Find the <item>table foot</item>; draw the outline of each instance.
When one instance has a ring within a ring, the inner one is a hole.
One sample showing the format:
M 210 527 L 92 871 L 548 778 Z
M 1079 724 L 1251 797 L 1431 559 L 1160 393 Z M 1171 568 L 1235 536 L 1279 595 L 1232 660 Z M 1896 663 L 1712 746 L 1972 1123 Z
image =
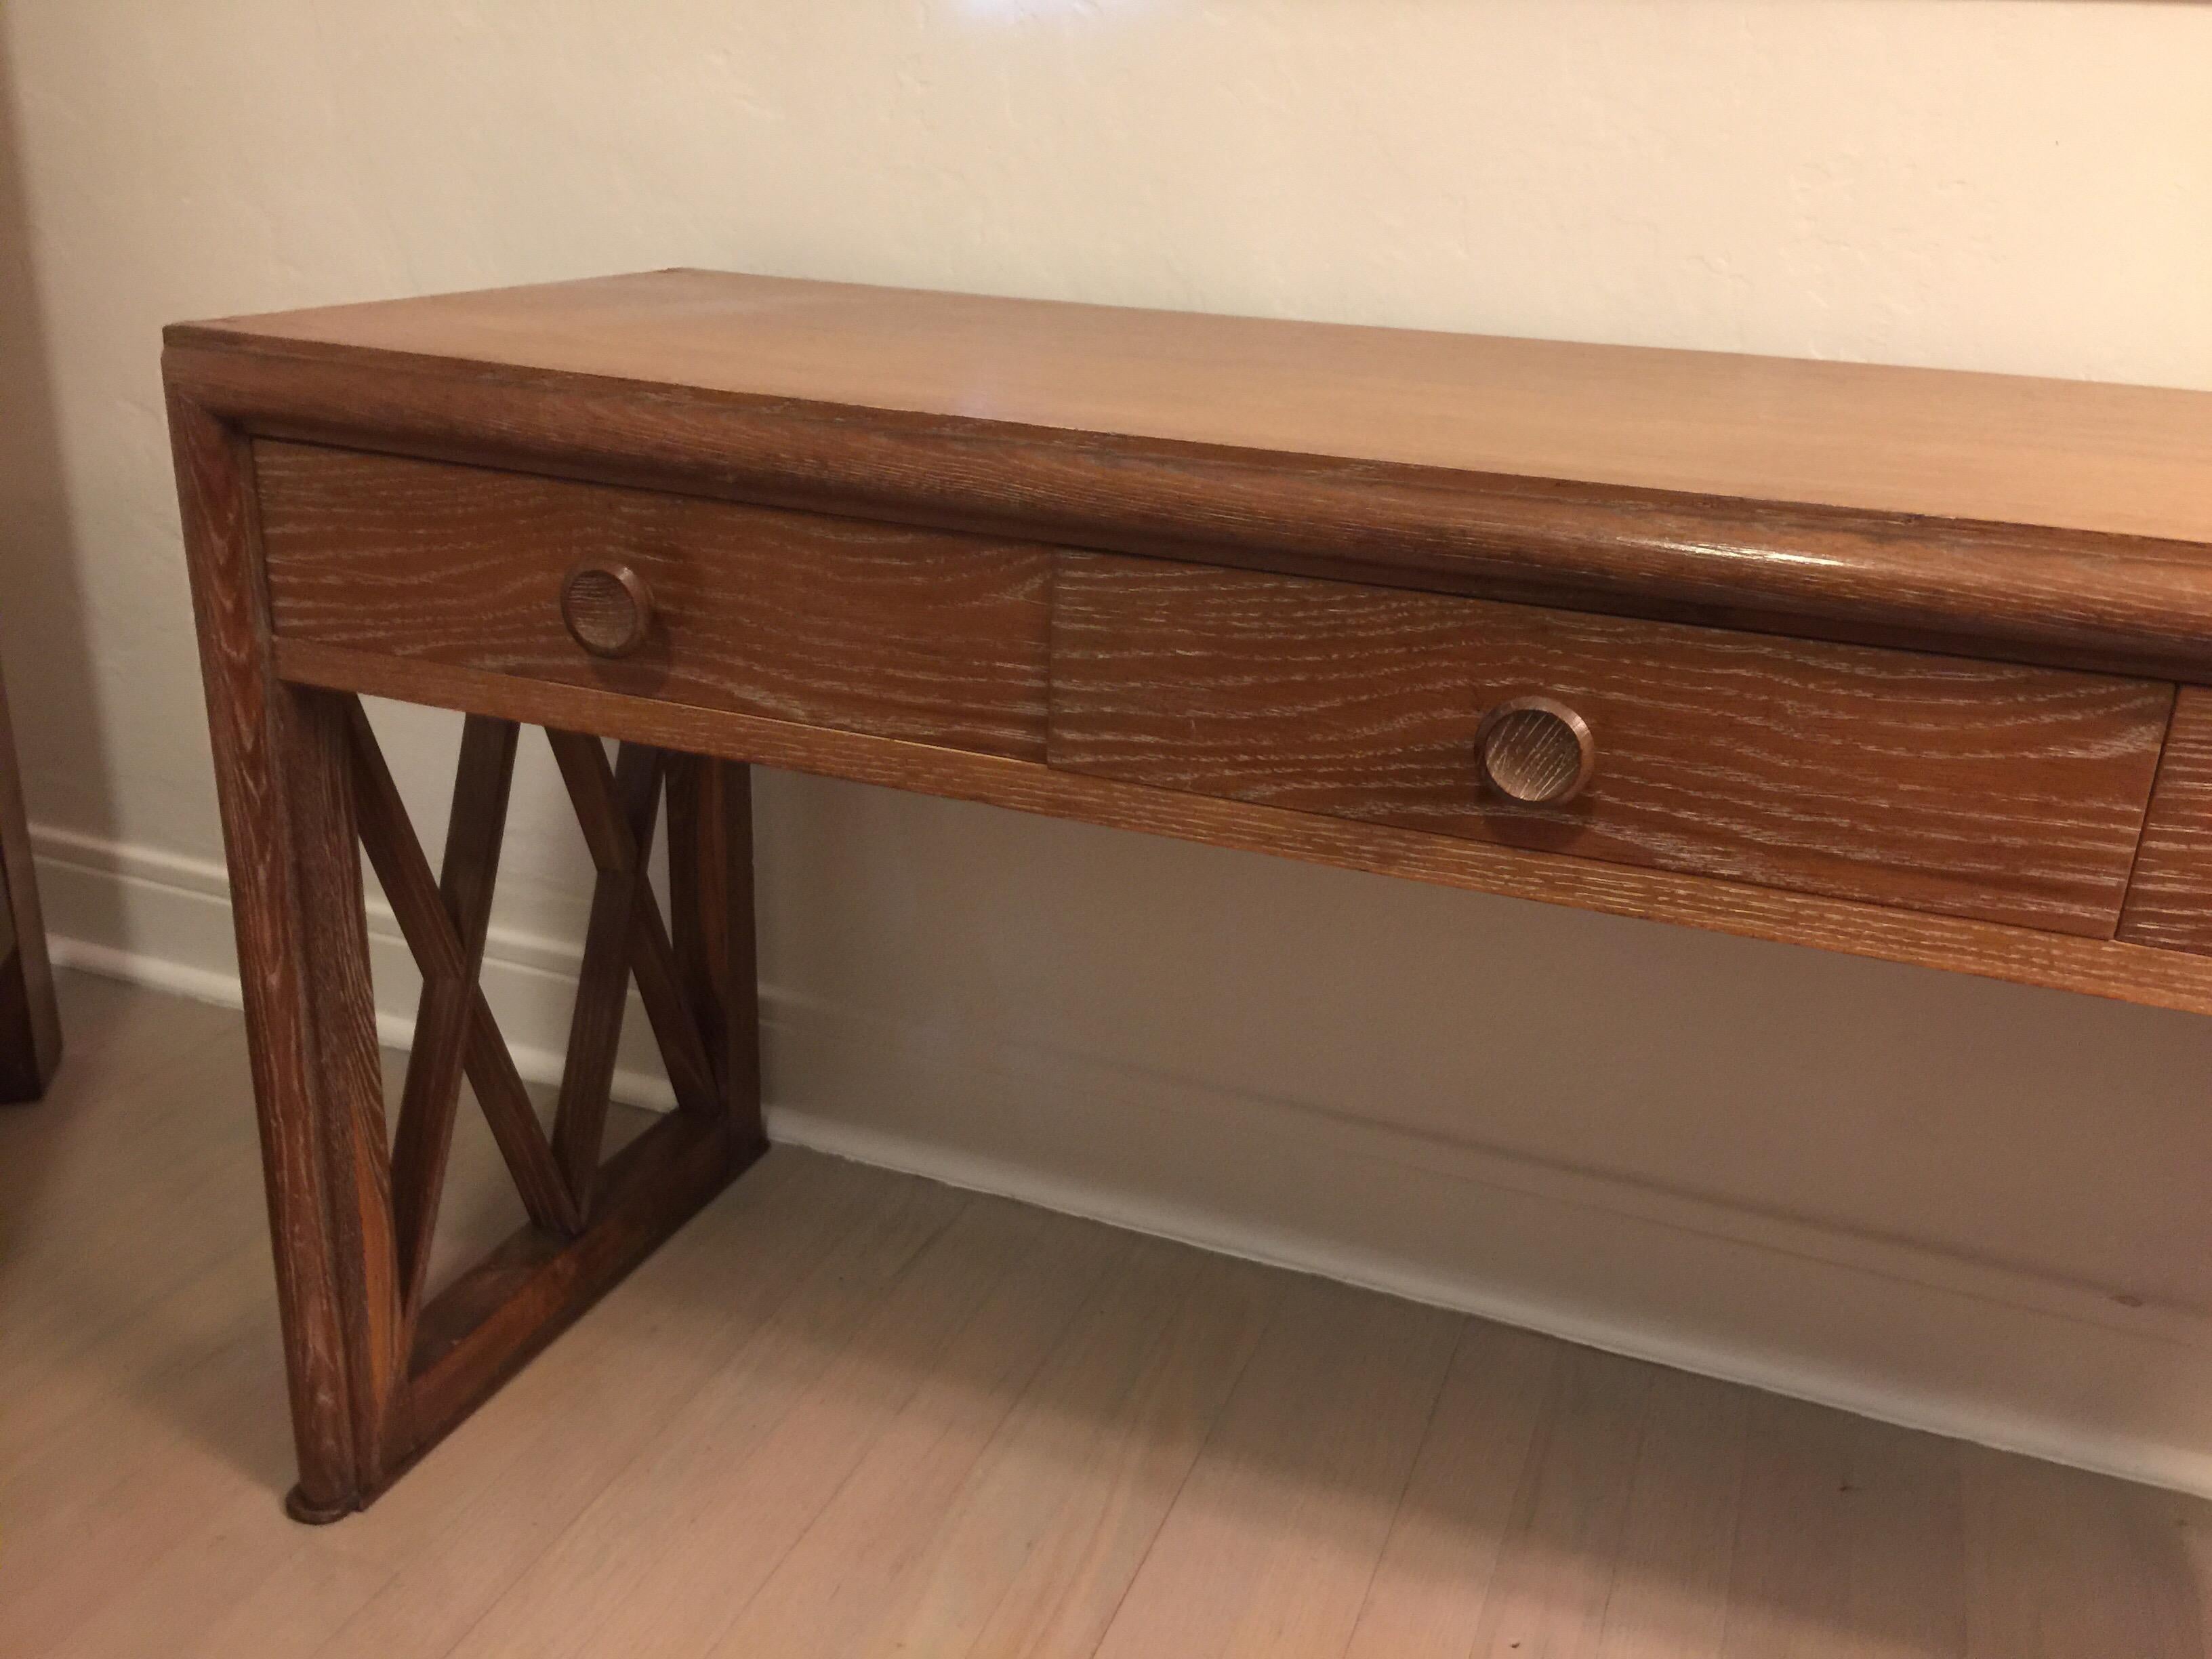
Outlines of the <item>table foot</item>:
M 295 1485 L 285 1494 L 284 1505 L 287 1515 L 295 1522 L 315 1526 L 326 1525 L 355 1512 L 357 1506 L 352 1504 L 319 1505 L 307 1497 L 301 1486 Z

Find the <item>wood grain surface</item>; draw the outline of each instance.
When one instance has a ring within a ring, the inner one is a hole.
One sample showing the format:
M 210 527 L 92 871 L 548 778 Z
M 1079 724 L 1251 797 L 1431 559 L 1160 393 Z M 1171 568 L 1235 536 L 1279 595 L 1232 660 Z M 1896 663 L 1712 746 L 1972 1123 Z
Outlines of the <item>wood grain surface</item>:
M 451 1128 L 441 1123 L 441 1073 L 453 1062 L 446 1046 L 456 1033 L 456 1002 L 465 995 L 467 1012 L 460 1062 L 533 1224 L 569 1237 L 582 1226 L 580 1207 L 556 1166 L 528 1092 L 477 981 L 518 729 L 511 723 L 476 716 L 465 720 L 442 875 L 432 872 L 366 715 L 356 698 L 348 710 L 356 781 L 356 817 L 364 849 L 424 981 L 393 1149 L 394 1221 L 402 1243 L 403 1278 L 419 1307 L 426 1245 L 434 1241 L 438 1142 Z
M 693 270 L 667 271 L 231 319 L 173 329 L 173 342 L 394 354 L 574 377 L 611 378 L 739 394 L 1262 450 L 1725 495 L 2212 541 L 2212 397 L 2202 392 L 1929 370 L 1111 307 Z
M 277 634 L 856 730 L 1014 755 L 1042 756 L 1048 554 L 1040 548 L 823 516 L 265 441 L 255 447 L 274 624 Z M 617 661 L 588 654 L 570 636 L 561 613 L 563 581 L 585 559 L 634 568 L 651 586 L 655 626 L 643 647 Z
M 283 322 L 172 331 L 165 372 L 207 407 L 259 432 L 1075 545 L 1189 558 L 2058 664 L 2212 678 L 2212 556 L 2206 552 L 2204 396 L 2007 381 L 1972 390 L 1956 378 L 1717 358 L 1631 395 L 1640 355 L 1608 348 L 1545 348 L 1501 380 L 1483 366 L 1521 348 L 1485 342 L 1455 371 L 1451 337 L 1350 335 L 1356 369 L 1332 360 L 1339 330 L 1249 338 L 1223 319 L 1139 317 L 1128 340 L 1080 309 L 1006 310 L 1008 337 L 1034 334 L 1035 396 L 1007 398 L 996 348 L 979 344 L 999 302 L 966 299 L 951 320 L 933 297 L 847 289 L 801 333 L 823 374 L 780 380 L 752 279 L 716 278 L 697 291 L 647 278 L 566 292 L 582 309 L 564 320 L 553 292 L 455 305 L 485 327 L 412 326 L 396 307 L 372 332 L 392 343 L 288 337 Z M 880 336 L 913 329 L 904 350 L 937 356 L 927 396 L 869 402 Z M 1488 422 L 1501 410 L 1500 433 L 1559 429 L 1560 454 L 1421 444 L 1416 434 Z M 1685 462 L 1614 483 L 1611 459 L 1656 452 Z M 1820 492 L 1872 452 L 1864 488 Z M 1404 441 L 1363 443 L 1363 423 L 1385 418 Z M 532 338 L 537 328 L 583 343 L 574 356 Z M 1693 462 L 1705 453 L 1753 458 L 1709 472 Z M 757 379 L 711 369 L 736 360 L 763 365 Z M 1787 465 L 1755 464 L 1778 441 Z M 1141 340 L 1155 324 L 1175 349 Z
M 1755 635 L 1120 556 L 1062 554 L 1055 579 L 1048 758 L 1054 766 L 1121 780 L 1607 860 L 2109 938 L 2118 914 L 2172 692 L 2156 683 Z M 1493 707 L 1532 692 L 1565 702 L 1592 727 L 1598 758 L 1588 787 L 1562 805 L 1528 805 L 1486 787 L 1476 750 L 1478 727 Z
M 2191 1012 L 2212 1013 L 2212 961 L 2185 953 L 1548 854 L 1452 836 L 1088 776 L 1036 763 L 416 661 L 298 641 L 279 642 L 277 658 L 285 676 L 301 682 L 650 742 L 673 749 L 1407 878 L 2084 993 Z
M 750 769 L 694 756 L 671 757 L 667 791 L 669 927 L 676 967 L 733 1135 L 741 1149 L 764 1146 L 758 1030 L 758 976 L 755 925 Z
M 420 1312 L 463 1080 L 482 996 L 479 985 L 520 730 L 513 723 L 471 716 L 465 723 L 441 872 L 432 876 L 358 699 L 347 709 L 361 838 L 422 973 L 412 1046 L 392 1139 L 391 1189 L 403 1307 L 410 1322 Z M 540 1178 L 517 1177 L 533 1222 L 550 1219 L 546 1193 L 568 1197 L 547 1156 L 522 1165 Z M 514 1126 L 542 1149 L 534 1111 L 525 1110 Z M 503 1097 L 495 1086 L 482 1090 L 488 1114 L 499 1122 Z
M 344 1316 L 349 1409 L 358 1474 L 365 1484 L 402 1456 L 411 1437 L 404 1384 L 407 1328 L 391 1186 L 391 1157 L 364 903 L 364 877 L 355 798 L 349 699 L 295 687 L 278 686 L 273 756 L 293 825 L 296 883 L 291 892 L 301 959 L 282 964 L 308 1022 L 315 1087 L 313 1109 L 323 1136 L 333 1273 Z M 265 972 L 276 964 L 241 963 L 243 973 Z
M 327 1520 L 371 1499 L 760 1152 L 750 894 L 738 763 L 761 763 L 1490 891 L 2212 1012 L 2212 954 L 2168 949 L 2187 888 L 2189 753 L 2178 747 L 2130 939 L 2113 939 L 2177 680 L 2212 683 L 2212 399 L 2203 395 L 1144 313 L 679 272 L 171 330 L 164 365 L 234 890 L 301 1477 L 292 1512 Z M 1119 1249 L 975 1206 L 877 1323 L 897 1383 L 881 1453 L 850 1398 L 731 1445 L 744 1482 L 703 1510 L 699 1547 L 642 1562 L 640 1599 L 599 1629 L 623 1643 L 667 1613 L 698 1651 L 787 1644 L 860 1559 L 872 1595 L 908 1597 L 906 1483 L 946 1496 L 1002 1420 L 979 1395 L 919 1376 L 941 1349 L 990 1393 L 1042 1365 Z M 532 1224 L 428 1299 L 432 1208 L 461 1069 L 507 1079 L 470 978 L 490 876 L 490 795 L 453 891 L 437 890 L 339 692 L 441 705 L 550 728 L 601 878 L 568 1079 L 546 1152 L 582 1226 Z M 1205 1504 L 1308 1514 L 1235 1456 L 1197 1447 L 1160 1528 L 1182 1559 L 1115 1555 L 1115 1607 L 1062 1610 L 1109 1649 L 1194 1627 L 1226 1651 L 1352 1641 L 1369 1583 L 1450 1366 L 1447 1325 L 1314 1307 L 1286 1318 L 1318 1340 L 1352 1318 L 1374 1338 L 1331 1350 L 1340 1386 L 1315 1392 L 1267 1335 L 1221 1414 L 1230 1447 L 1317 1458 L 1343 1501 L 1274 1537 L 1224 1539 Z M 1466 1634 L 1485 1653 L 1602 1640 L 1601 1596 L 1556 1581 L 1553 1538 L 1601 1553 L 1656 1547 L 1611 1453 L 1519 1504 L 1494 1559 L 1504 1588 Z M 357 829 L 402 890 L 403 927 L 442 979 L 394 1197 L 369 990 Z M 1553 808 L 1477 797 L 1474 723 L 1510 695 L 1556 698 L 1595 743 L 1590 787 Z M 599 1165 L 612 1038 L 635 975 L 686 1109 Z M 1565 1366 L 1552 1420 L 1601 1450 L 1650 1409 L 1641 1377 Z M 583 616 L 586 651 L 562 621 L 562 584 L 578 568 L 626 573 L 627 617 Z M 645 867 L 665 778 L 681 924 L 661 923 Z M 1310 1433 L 1334 1391 L 1386 1402 L 1341 1437 Z M 1784 1552 L 1760 1604 L 1835 1587 Z M 1198 1617 L 1184 1603 L 1225 1572 L 1262 1592 Z M 561 1621 L 531 1650 L 576 1651 L 592 1627 Z M 1780 1509 L 1817 1461 L 1777 1468 Z M 854 1602 L 833 1612 L 854 1633 L 879 1622 Z
M 410 1458 L 433 1445 L 564 1330 L 761 1155 L 764 1148 L 735 1146 L 728 1123 L 681 1112 L 666 1115 L 624 1146 L 599 1170 L 592 1225 L 572 1242 L 533 1227 L 522 1228 L 438 1293 L 422 1309 L 409 1362 Z M 364 1503 L 409 1466 L 398 1460 L 381 1469 Z
M 2185 685 L 2179 690 L 2118 935 L 2137 944 L 2212 953 L 2212 690 Z
M 299 1476 L 290 1503 L 295 1514 L 325 1518 L 351 1510 L 374 1477 L 374 1448 L 360 1443 L 357 1419 L 380 1420 L 383 1401 L 356 1404 L 356 1377 L 386 1367 L 388 1355 L 354 1358 L 376 1335 L 361 1298 L 368 1236 L 378 1224 L 376 1182 L 349 1166 L 361 1103 L 330 1097 L 317 1050 L 342 1012 L 374 1029 L 365 992 L 368 965 L 331 959 L 332 940 L 318 937 L 312 918 L 335 908 L 310 899 L 303 860 L 326 878 L 336 872 L 340 849 L 359 868 L 349 826 L 331 823 L 292 789 L 302 743 L 301 713 L 322 706 L 281 683 L 275 669 L 246 440 L 204 409 L 172 391 L 168 415 L 228 866 Z M 302 786 L 321 784 L 327 805 L 343 750 L 307 768 Z M 327 972 L 334 989 L 318 995 L 311 981 Z M 301 844 L 319 836 L 326 845 L 309 853 Z
M 611 963 L 592 988 L 617 1011 L 634 966 L 678 1087 L 696 1106 L 599 1164 L 602 1103 L 557 1114 L 582 1126 L 566 1136 L 566 1192 L 586 1214 L 580 1231 L 531 1224 L 436 1295 L 422 1301 L 450 1112 L 447 1092 L 457 1060 L 505 1084 L 510 1067 L 469 981 L 478 919 L 452 902 L 478 902 L 491 875 L 483 846 L 462 860 L 454 892 L 436 889 L 356 702 L 283 680 L 272 668 L 273 635 L 250 440 L 183 396 L 169 408 L 230 866 L 301 1480 L 287 1505 L 299 1521 L 334 1521 L 369 1502 L 761 1153 L 757 1139 L 739 1139 L 750 1103 L 726 1097 L 696 1027 L 671 941 L 629 906 L 598 953 Z M 427 1073 L 399 1150 L 409 1195 L 396 1205 L 368 966 L 361 839 L 364 784 L 371 847 L 429 979 L 451 981 L 434 1091 Z M 628 899 L 644 885 L 641 848 L 652 823 L 641 788 L 623 794 L 628 827 L 586 822 L 595 856 Z M 474 772 L 503 774 L 507 738 L 477 720 Z M 494 800 L 464 801 L 468 841 L 495 840 Z M 579 792 L 579 810 L 603 817 L 617 810 L 611 781 Z M 644 774 L 655 803 L 665 757 L 647 755 L 624 769 Z M 579 1027 L 594 1045 L 609 1017 L 595 1001 L 584 1008 Z M 545 1215 L 542 1179 L 518 1171 L 534 1215 Z M 596 1054 L 580 1070 L 580 1095 L 595 1092 Z M 493 1090 L 494 1121 L 514 1103 Z M 750 906 L 723 926 L 750 927 Z

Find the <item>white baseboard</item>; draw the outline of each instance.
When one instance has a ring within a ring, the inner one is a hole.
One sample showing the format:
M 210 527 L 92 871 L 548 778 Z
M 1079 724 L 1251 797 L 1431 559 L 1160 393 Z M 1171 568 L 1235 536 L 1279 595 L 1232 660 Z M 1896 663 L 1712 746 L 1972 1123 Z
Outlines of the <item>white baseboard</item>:
M 226 871 L 219 863 L 37 827 L 32 835 L 55 962 L 229 1007 L 241 1006 Z M 510 929 L 494 928 L 488 941 L 482 984 L 521 1073 L 530 1081 L 557 1084 L 580 957 L 579 946 Z M 368 926 L 381 1038 L 392 1048 L 410 1047 L 420 980 L 390 908 L 371 890 Z M 616 1075 L 617 1097 L 640 1105 L 672 1108 L 674 1097 L 652 1047 L 649 1029 L 633 994 Z
M 2189 1310 L 2125 1305 L 2095 1287 L 2013 1271 L 1902 1243 L 1693 1198 L 1627 1181 L 964 1030 L 918 1029 L 770 987 L 763 1000 L 774 1138 L 1547 1331 L 1571 1340 L 2000 1447 L 2212 1497 L 2212 1322 Z M 225 878 L 219 865 L 48 830 L 34 835 L 58 962 L 234 1006 L 239 1000 Z M 559 1071 L 579 953 L 566 943 L 495 929 L 483 985 L 525 1075 L 550 1083 Z M 370 917 L 381 1031 L 394 1047 L 409 1042 L 416 981 L 388 909 Z M 669 1104 L 644 1018 L 632 1009 L 617 1092 L 641 1104 Z

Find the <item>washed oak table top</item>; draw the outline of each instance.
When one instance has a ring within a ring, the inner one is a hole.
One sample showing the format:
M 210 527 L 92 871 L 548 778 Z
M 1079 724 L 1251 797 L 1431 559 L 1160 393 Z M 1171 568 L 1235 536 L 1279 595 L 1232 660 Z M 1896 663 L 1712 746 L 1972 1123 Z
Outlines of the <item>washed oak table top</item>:
M 751 902 L 750 767 L 786 767 L 1345 866 L 2212 1012 L 2212 396 L 2188 392 L 1095 307 L 679 270 L 175 326 L 164 360 L 236 908 L 301 1464 L 294 1513 L 331 1519 L 368 1501 L 761 1151 Z M 521 726 L 546 729 L 599 872 L 564 1081 L 550 1129 L 538 1119 L 476 984 Z M 489 1115 L 531 1224 L 453 1285 L 426 1295 L 428 1245 L 463 1076 Z M 371 694 L 465 714 L 442 871 L 416 841 L 358 702 Z M 356 842 L 366 848 L 426 978 L 396 1135 L 383 1121 Z M 635 980 L 681 1107 L 614 1158 L 600 1148 L 623 1001 Z M 665 816 L 672 880 L 665 917 L 643 873 Z

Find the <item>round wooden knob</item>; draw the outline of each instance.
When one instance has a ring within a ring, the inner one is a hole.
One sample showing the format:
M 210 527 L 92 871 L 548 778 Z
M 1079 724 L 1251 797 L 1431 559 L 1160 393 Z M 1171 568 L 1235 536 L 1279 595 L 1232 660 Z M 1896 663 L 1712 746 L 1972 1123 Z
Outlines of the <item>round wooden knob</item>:
M 1579 714 L 1561 702 L 1545 696 L 1524 696 L 1504 702 L 1488 711 L 1478 728 L 1476 741 L 1481 769 L 1489 786 L 1504 797 L 1528 805 L 1558 805 L 1571 799 L 1588 784 L 1595 765 L 1595 747 L 1590 728 Z
M 631 655 L 645 643 L 652 626 L 653 609 L 650 589 L 642 576 L 624 564 L 586 561 L 571 570 L 564 580 L 561 597 L 561 614 L 569 634 L 585 651 L 611 659 Z

